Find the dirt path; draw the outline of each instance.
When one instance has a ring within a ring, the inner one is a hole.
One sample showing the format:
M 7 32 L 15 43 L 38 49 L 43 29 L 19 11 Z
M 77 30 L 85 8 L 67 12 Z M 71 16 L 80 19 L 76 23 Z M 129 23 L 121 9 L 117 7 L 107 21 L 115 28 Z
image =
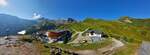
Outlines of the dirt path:
M 75 32 L 76 33 L 71 36 L 74 37 L 78 34 L 77 38 L 71 42 L 69 43 L 79 43 L 80 40 L 84 38 L 83 37 L 82 34 L 88 30 L 90 28 L 85 29 L 84 31 L 80 32 L 73 29 Z
M 99 53 L 99 54 L 106 55 L 111 55 L 116 52 L 115 51 L 115 50 L 125 45 L 120 41 L 114 38 L 112 38 L 113 43 L 110 45 L 100 49 L 98 49 Z
M 113 43 L 110 45 L 103 48 L 102 48 L 95 50 L 87 50 L 75 51 L 75 53 L 78 53 L 80 55 L 112 55 L 116 49 L 119 49 L 117 48 L 121 47 L 125 45 L 120 41 L 116 39 L 112 38 Z
M 76 32 L 76 34 L 78 34 L 77 38 L 71 42 L 69 43 L 79 43 L 79 41 L 83 38 L 82 35 L 83 32 Z

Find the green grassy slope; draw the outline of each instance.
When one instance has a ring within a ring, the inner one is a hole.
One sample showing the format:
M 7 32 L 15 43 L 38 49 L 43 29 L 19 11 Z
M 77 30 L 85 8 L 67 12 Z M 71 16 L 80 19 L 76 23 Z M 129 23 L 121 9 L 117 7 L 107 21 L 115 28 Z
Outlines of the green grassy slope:
M 87 28 L 98 30 L 102 31 L 111 37 L 122 40 L 126 45 L 124 46 L 126 47 L 120 48 L 120 49 L 116 51 L 115 55 L 134 55 L 138 49 L 142 41 L 150 41 L 150 19 L 137 19 L 126 17 L 123 18 L 127 18 L 131 21 L 132 21 L 132 23 L 122 22 L 123 19 L 122 20 L 110 21 L 103 20 L 99 19 L 88 18 L 81 22 L 77 23 L 73 23 L 69 24 L 59 27 L 60 29 L 67 28 L 71 30 L 74 29 L 78 31 L 82 31 L 86 29 Z
M 133 23 L 125 23 L 118 21 L 108 21 L 97 19 L 88 18 L 83 21 L 84 22 L 74 23 L 68 24 L 60 27 L 61 29 L 63 28 L 74 29 L 78 31 L 82 31 L 86 29 L 87 28 L 99 30 L 104 32 L 110 36 L 112 37 L 119 38 L 123 38 L 127 40 L 125 41 L 134 41 L 132 40 L 140 41 L 145 40 L 150 41 L 150 31 L 148 31 L 150 28 L 149 28 L 150 26 L 145 24 L 146 23 L 150 23 L 150 22 L 138 21 L 133 21 Z
M 121 19 L 113 21 L 109 21 L 98 19 L 91 18 L 87 18 L 84 20 L 80 22 L 76 23 L 69 23 L 62 26 L 59 26 L 58 29 L 69 29 L 73 31 L 73 29 L 77 30 L 78 31 L 83 31 L 88 28 L 91 29 L 103 31 L 105 33 L 109 36 L 120 40 L 125 43 L 125 46 L 116 50 L 114 55 L 135 55 L 142 41 L 150 41 L 150 19 L 136 19 L 128 17 L 124 17 Z M 65 49 L 69 48 L 70 49 L 78 50 L 91 49 L 95 49 L 103 47 L 109 44 L 111 42 L 107 41 L 103 43 L 98 44 L 100 43 L 89 44 L 89 45 L 85 47 L 85 45 L 83 45 L 76 47 L 73 46 L 68 44 L 56 44 L 56 46 L 61 47 Z M 50 53 L 49 52 L 48 48 L 43 47 L 43 45 L 41 44 L 36 44 L 37 47 L 41 49 L 39 50 L 46 55 L 48 54 L 46 53 Z M 123 23 L 124 18 L 129 20 L 133 23 L 124 22 Z M 36 42 L 34 43 L 39 43 L 37 42 Z M 92 46 L 94 47 L 91 47 Z

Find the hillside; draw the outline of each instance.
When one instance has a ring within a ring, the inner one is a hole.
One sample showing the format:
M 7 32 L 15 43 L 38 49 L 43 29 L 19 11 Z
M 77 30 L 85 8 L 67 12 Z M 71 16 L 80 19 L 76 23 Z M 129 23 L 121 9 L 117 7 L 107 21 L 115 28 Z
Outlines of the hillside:
M 36 23 L 36 22 L 32 20 L 28 20 L 22 19 L 18 17 L 4 14 L 0 14 L 0 20 L 1 18 L 0 23 L 0 27 L 1 25 L 0 29 L 1 33 L 0 31 L 0 36 L 7 35 L 7 34 L 10 35 L 15 35 L 17 32 L 27 28 L 28 27 Z
M 106 33 L 110 36 L 118 38 L 122 37 L 120 38 L 126 38 L 126 37 L 131 39 L 140 40 L 146 40 L 150 41 L 150 39 L 147 37 L 150 36 L 150 32 L 148 31 L 150 26 L 149 25 L 150 21 L 149 23 L 150 19 L 134 19 L 130 20 L 134 23 L 129 23 L 121 22 L 120 20 L 114 21 L 109 21 L 98 19 L 88 18 L 83 21 L 84 22 L 74 23 L 68 24 L 60 27 L 60 29 L 66 28 L 71 29 L 75 29 L 79 31 L 82 31 L 86 29 L 87 28 L 93 29 L 100 30 Z
M 111 52 L 115 55 L 135 55 L 140 47 L 141 43 L 144 41 L 150 41 L 150 31 L 148 31 L 150 26 L 149 27 L 150 19 L 140 19 L 128 17 L 122 17 L 118 20 L 109 21 L 105 20 L 92 18 L 86 18 L 85 20 L 78 22 L 72 22 L 62 23 L 60 22 L 61 25 L 56 24 L 54 21 L 49 20 L 45 19 L 39 20 L 37 21 L 41 21 L 39 23 L 31 27 L 30 31 L 34 31 L 34 29 L 38 31 L 41 30 L 53 30 L 58 29 L 62 30 L 67 29 L 71 30 L 71 32 L 74 32 L 74 30 L 79 31 L 83 31 L 88 28 L 90 29 L 97 30 L 101 31 L 108 35 L 110 37 L 114 38 L 115 40 L 114 42 L 117 43 L 119 43 L 118 42 L 123 44 L 123 46 L 119 48 L 113 50 L 114 52 L 115 53 Z M 111 42 L 109 37 L 108 40 L 105 41 L 100 43 L 94 43 L 86 45 L 83 44 L 83 45 L 76 47 L 72 46 L 72 44 L 48 44 L 49 46 L 54 45 L 56 45 L 56 47 L 60 47 L 65 49 L 69 49 L 80 50 L 82 51 L 78 53 L 83 53 L 82 50 L 86 50 L 88 49 L 93 51 L 93 52 L 98 49 L 99 50 L 101 50 L 97 52 L 103 52 L 103 49 L 108 50 L 114 47 L 111 46 L 120 46 L 117 44 L 115 45 L 113 44 L 109 46 L 110 43 L 113 43 L 112 40 Z M 44 55 L 48 55 L 49 53 L 49 48 L 46 48 L 42 43 L 35 41 L 35 47 L 36 45 L 38 50 L 39 48 L 40 53 L 42 53 Z M 25 26 L 25 28 L 30 28 L 27 26 Z M 9 25 L 11 25 L 11 23 L 9 24 L 7 23 Z M 22 24 L 18 24 L 16 25 L 20 25 Z M 55 21 L 58 22 L 59 24 L 59 21 Z M 6 22 L 4 22 L 5 25 Z M 86 54 L 88 54 L 87 52 Z
M 102 19 L 87 18 L 84 20 L 78 23 L 72 23 L 59 27 L 61 29 L 65 29 L 67 28 L 73 31 L 73 29 L 77 30 L 78 31 L 82 31 L 86 29 L 86 28 L 90 28 L 91 29 L 103 31 L 105 33 L 110 37 L 112 37 L 122 41 L 124 44 L 125 42 L 125 46 L 115 51 L 117 52 L 113 55 L 132 55 L 136 54 L 140 46 L 143 41 L 150 41 L 150 31 L 147 30 L 150 30 L 150 25 L 149 27 L 150 21 L 150 19 L 145 19 L 129 18 L 124 17 L 123 19 L 121 17 L 119 20 L 111 21 L 102 20 Z M 125 18 L 125 20 L 127 20 L 130 22 L 124 22 L 124 19 Z
M 130 25 L 137 26 L 150 26 L 149 22 L 150 24 L 150 18 L 134 18 L 127 16 L 122 16 L 124 17 L 120 17 L 119 21 L 123 22 Z

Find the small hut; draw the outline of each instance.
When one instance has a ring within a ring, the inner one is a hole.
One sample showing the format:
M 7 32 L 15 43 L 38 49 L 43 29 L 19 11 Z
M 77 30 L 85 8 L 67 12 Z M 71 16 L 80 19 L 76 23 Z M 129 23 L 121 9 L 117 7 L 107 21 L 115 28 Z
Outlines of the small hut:
M 102 31 L 96 30 L 89 30 L 84 33 L 85 35 L 83 36 L 86 36 L 82 39 L 89 41 L 87 42 L 92 43 L 97 42 L 103 40 L 106 36 Z

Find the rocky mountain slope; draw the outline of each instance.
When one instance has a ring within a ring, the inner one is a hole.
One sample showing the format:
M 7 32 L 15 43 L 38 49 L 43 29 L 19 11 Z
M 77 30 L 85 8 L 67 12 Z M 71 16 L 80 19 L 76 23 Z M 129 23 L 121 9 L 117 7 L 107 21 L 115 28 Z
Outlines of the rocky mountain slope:
M 28 27 L 36 23 L 36 22 L 32 20 L 28 20 L 22 19 L 18 17 L 4 14 L 0 14 L 0 36 L 7 35 L 15 35 L 17 32 L 27 28 Z

